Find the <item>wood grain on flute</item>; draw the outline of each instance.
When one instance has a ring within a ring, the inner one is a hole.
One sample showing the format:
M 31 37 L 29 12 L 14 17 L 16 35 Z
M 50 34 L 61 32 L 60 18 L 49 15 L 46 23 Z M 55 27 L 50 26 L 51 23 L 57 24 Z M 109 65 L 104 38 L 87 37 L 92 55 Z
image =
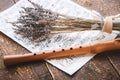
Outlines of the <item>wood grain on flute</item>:
M 92 53 L 100 53 L 105 51 L 112 50 L 120 49 L 120 38 L 117 38 L 117 39 L 109 41 L 102 42 L 100 41 L 86 45 L 84 45 L 77 47 L 73 47 L 61 49 L 49 51 L 42 52 L 32 53 L 17 55 L 4 55 L 4 57 L 3 57 L 5 65 L 10 65 L 17 64 L 19 63 L 32 61 L 44 59 L 48 59 L 62 57 L 73 55 L 83 54 Z

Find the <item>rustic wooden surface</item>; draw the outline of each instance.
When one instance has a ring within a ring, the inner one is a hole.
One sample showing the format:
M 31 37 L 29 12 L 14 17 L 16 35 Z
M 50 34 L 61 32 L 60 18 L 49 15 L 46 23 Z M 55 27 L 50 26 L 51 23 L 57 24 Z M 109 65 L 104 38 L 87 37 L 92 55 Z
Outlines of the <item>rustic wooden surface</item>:
M 28 63 L 20 65 L 18 65 L 6 68 L 4 65 L 2 58 L 3 55 L 6 54 L 18 54 L 28 52 L 30 51 L 28 51 L 6 36 L 4 34 L 0 33 L 0 80 L 120 80 L 120 51 L 114 51 L 106 52 L 102 54 L 100 54 L 96 56 L 86 64 L 78 71 L 74 74 L 75 75 L 70 76 L 56 68 L 49 64 L 44 61 L 40 61 Z M 89 9 L 94 9 L 98 11 L 103 15 L 105 16 L 108 15 L 115 14 L 119 13 L 120 9 L 120 1 L 118 0 L 73 0 L 76 2 L 84 6 Z M 0 11 L 2 11 L 13 5 L 17 0 L 0 0 Z M 110 5 L 109 7 L 106 5 Z M 98 1 L 100 2 L 97 2 Z M 101 5 L 103 6 L 100 6 Z
M 120 0 L 72 0 L 83 6 L 91 10 L 95 10 L 102 14 L 105 18 L 105 16 L 115 15 L 119 13 L 120 11 L 119 7 L 120 9 Z

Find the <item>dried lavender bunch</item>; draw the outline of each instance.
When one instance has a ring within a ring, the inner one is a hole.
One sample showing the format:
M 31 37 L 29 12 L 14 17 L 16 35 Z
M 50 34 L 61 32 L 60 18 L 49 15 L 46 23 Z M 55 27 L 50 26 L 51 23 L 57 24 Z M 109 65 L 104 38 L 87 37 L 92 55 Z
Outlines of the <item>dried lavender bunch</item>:
M 61 14 L 53 12 L 49 10 L 43 8 L 39 5 L 34 3 L 29 0 L 29 2 L 34 6 L 32 7 L 23 7 L 23 11 L 20 12 L 21 16 L 19 18 L 15 24 L 14 22 L 14 26 L 18 27 L 17 28 L 15 32 L 22 35 L 22 36 L 27 38 L 31 40 L 32 41 L 39 41 L 47 39 L 52 31 L 64 31 L 69 30 L 73 31 L 78 30 L 76 31 L 81 30 L 86 30 L 91 29 L 91 25 L 95 24 L 99 24 L 98 25 L 97 29 L 101 29 L 100 24 L 101 26 L 101 21 L 97 20 L 92 20 L 80 18 L 76 18 L 74 17 L 68 16 Z M 113 29 L 115 29 L 120 30 L 119 26 L 120 24 L 115 22 L 114 21 L 113 27 L 114 25 Z M 52 27 L 54 26 L 69 26 L 67 27 L 62 28 L 60 27 Z
M 70 17 L 65 15 L 59 14 L 43 8 L 39 5 L 34 3 L 29 0 L 29 2 L 34 6 L 32 7 L 22 7 L 23 9 L 23 11 L 20 11 L 20 15 L 21 14 L 16 23 L 14 23 L 14 27 L 15 26 L 18 28 L 14 31 L 18 34 L 21 34 L 22 36 L 27 38 L 31 40 L 32 41 L 39 41 L 43 40 L 47 38 L 49 38 L 49 36 L 52 31 L 56 31 L 71 30 L 76 30 L 76 29 L 76 28 L 73 27 L 76 26 L 76 27 L 82 25 L 83 26 L 82 24 L 77 24 L 80 22 L 76 21 L 77 19 L 72 18 L 74 17 Z M 53 28 L 52 26 L 71 26 L 67 28 L 55 28 L 55 27 Z M 86 28 L 88 28 L 87 25 Z M 81 20 L 83 20 L 82 18 Z M 77 27 L 77 29 L 77 31 L 78 29 Z
M 36 22 L 41 20 L 41 21 L 45 20 L 50 21 L 56 20 L 58 16 L 58 14 L 52 12 L 52 11 L 44 9 L 40 6 L 30 1 L 30 2 L 33 6 L 33 8 L 31 7 L 23 7 L 23 11 L 20 12 L 21 15 L 20 16 L 16 23 L 14 23 L 14 27 L 15 26 L 18 28 L 14 31 L 18 34 L 20 34 L 24 37 L 28 37 L 27 38 L 33 41 L 40 41 L 45 39 L 49 37 L 50 32 L 52 28 L 51 25 L 47 24 L 43 22 L 42 24 L 42 22 L 38 24 Z

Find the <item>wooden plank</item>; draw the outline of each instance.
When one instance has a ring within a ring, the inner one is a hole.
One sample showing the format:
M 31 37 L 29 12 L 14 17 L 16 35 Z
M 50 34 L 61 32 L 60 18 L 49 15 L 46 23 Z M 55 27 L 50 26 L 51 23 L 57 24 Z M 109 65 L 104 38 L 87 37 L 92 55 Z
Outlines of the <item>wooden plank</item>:
M 102 14 L 102 16 L 105 16 L 103 17 L 107 16 L 119 14 L 120 10 L 119 7 L 120 9 L 120 0 L 72 0 L 74 1 L 82 6 L 83 6 L 91 10 L 95 10 Z
M 47 80 L 45 79 L 50 80 L 52 79 L 51 75 L 48 70 L 46 66 L 44 61 L 33 62 L 24 64 L 18 65 L 11 67 L 7 67 L 7 68 L 4 66 L 2 57 L 3 55 L 12 54 L 21 54 L 29 52 L 27 50 L 23 48 L 15 42 L 8 38 L 4 35 L 1 33 L 0 34 L 0 55 L 1 53 L 0 58 L 0 80 L 17 80 L 15 79 L 22 80 L 35 80 L 33 79 L 38 80 L 42 79 L 40 80 Z
M 0 0 L 0 12 L 8 8 L 14 4 L 15 3 L 11 0 Z
M 116 50 L 116 51 L 109 52 L 108 55 L 107 55 L 111 63 L 114 67 L 115 69 L 118 73 L 120 76 L 120 50 Z
M 89 80 L 87 79 L 92 80 L 119 80 L 120 78 L 120 77 L 116 72 L 112 66 L 109 62 L 105 54 L 101 54 L 94 57 L 94 58 L 81 68 L 78 72 L 71 76 L 68 75 L 54 67 L 50 65 L 49 66 L 51 70 L 54 75 L 54 79 L 57 80 L 64 80 L 62 79 L 67 80 Z

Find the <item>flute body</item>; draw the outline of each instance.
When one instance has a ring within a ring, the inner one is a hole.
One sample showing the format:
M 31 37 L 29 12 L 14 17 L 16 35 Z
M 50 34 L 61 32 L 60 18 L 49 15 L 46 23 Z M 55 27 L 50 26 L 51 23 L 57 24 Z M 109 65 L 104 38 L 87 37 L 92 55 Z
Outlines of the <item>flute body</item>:
M 11 65 L 20 63 L 25 62 L 40 60 L 45 59 L 49 59 L 61 57 L 76 55 L 81 54 L 96 53 L 100 53 L 105 51 L 112 50 L 120 49 L 120 38 L 116 38 L 118 39 L 110 40 L 112 41 L 97 42 L 86 45 L 79 46 L 77 47 L 73 47 L 61 49 L 46 51 L 42 52 L 30 53 L 15 55 L 4 55 L 4 57 L 3 57 L 5 65 Z

